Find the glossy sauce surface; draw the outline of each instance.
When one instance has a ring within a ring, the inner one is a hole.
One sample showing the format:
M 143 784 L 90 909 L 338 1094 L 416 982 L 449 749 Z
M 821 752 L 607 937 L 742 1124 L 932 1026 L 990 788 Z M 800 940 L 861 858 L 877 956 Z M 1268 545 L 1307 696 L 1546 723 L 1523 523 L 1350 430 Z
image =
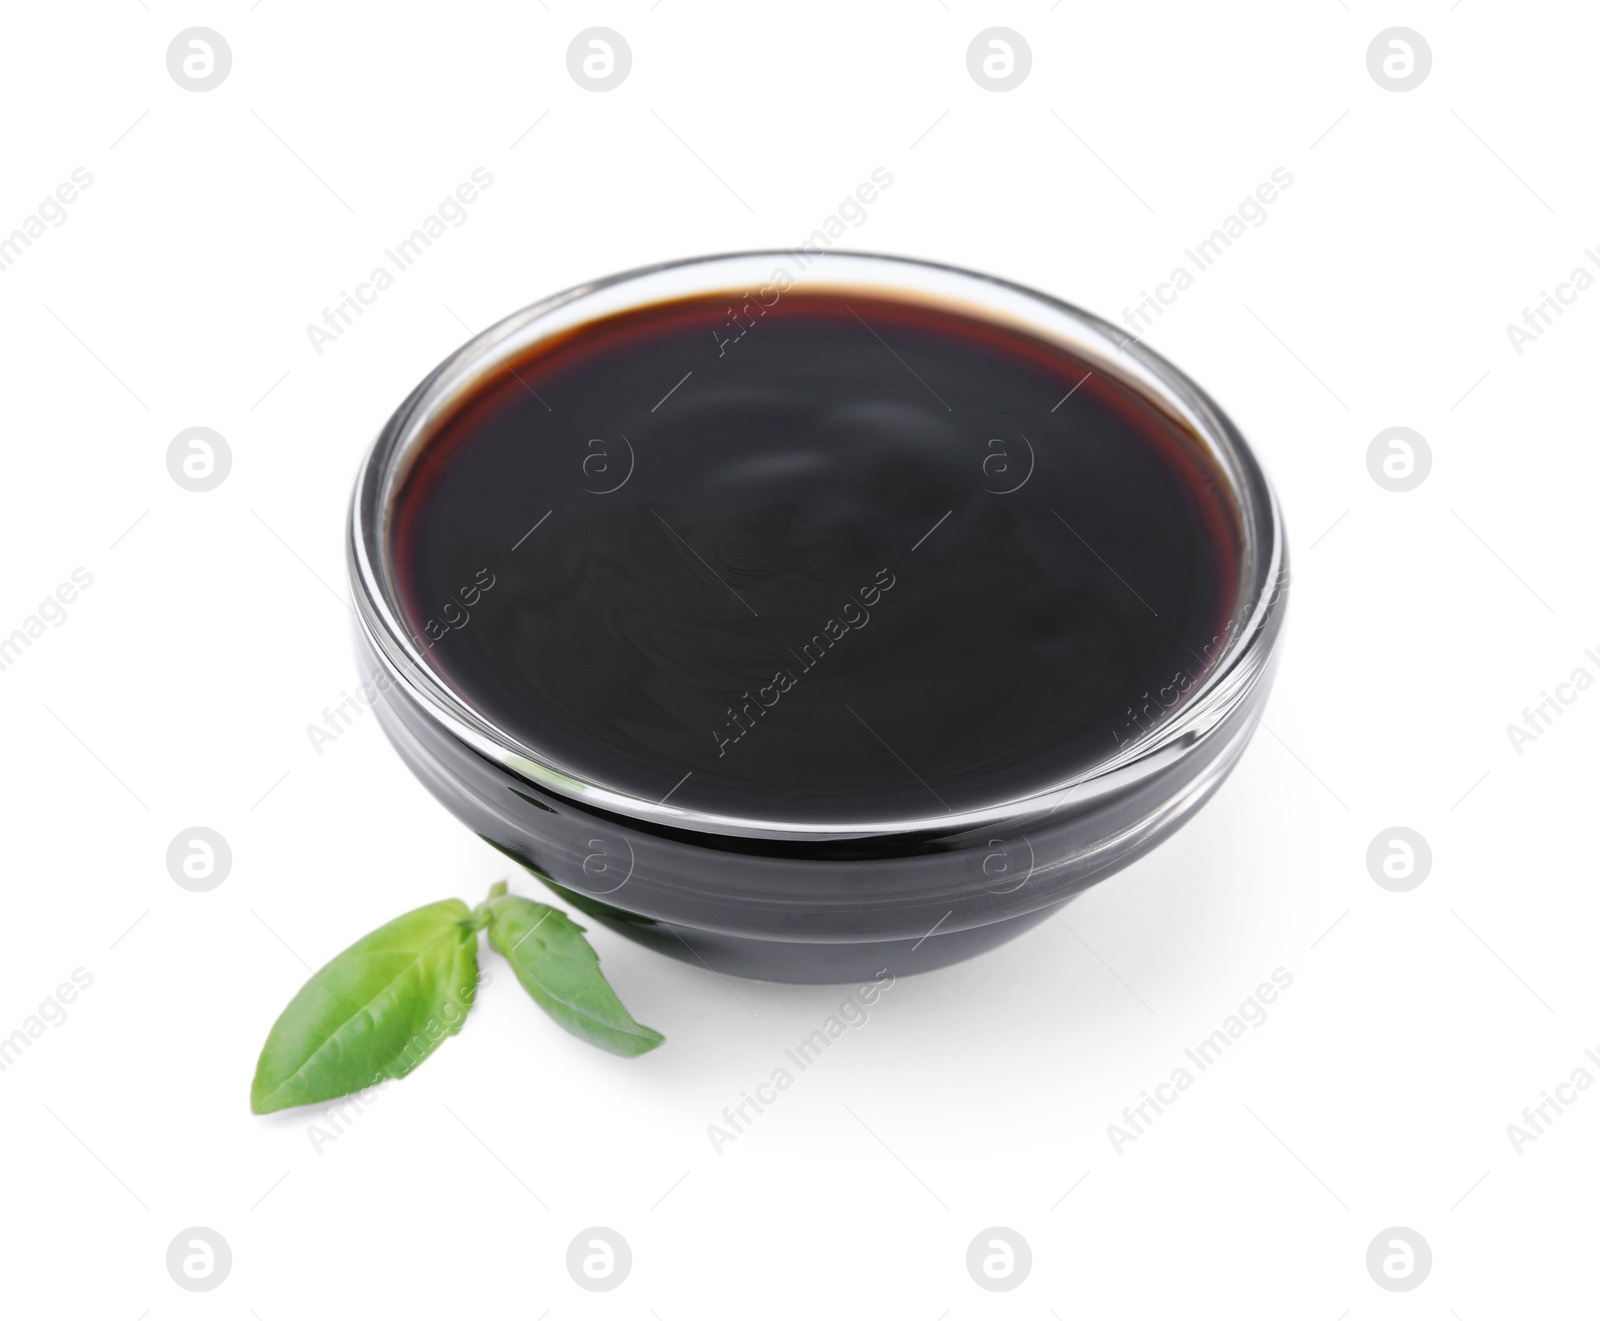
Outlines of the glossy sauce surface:
M 1036 339 L 952 312 L 865 295 L 788 290 L 764 308 L 757 298 L 677 301 L 589 324 L 503 364 L 431 436 L 399 493 L 391 553 L 408 625 L 440 677 L 492 721 L 567 773 L 640 798 L 757 820 L 856 823 L 937 816 L 1023 797 L 1106 760 L 1161 719 L 1204 673 L 1233 604 L 1237 534 L 1215 475 L 1183 428 L 1123 383 Z

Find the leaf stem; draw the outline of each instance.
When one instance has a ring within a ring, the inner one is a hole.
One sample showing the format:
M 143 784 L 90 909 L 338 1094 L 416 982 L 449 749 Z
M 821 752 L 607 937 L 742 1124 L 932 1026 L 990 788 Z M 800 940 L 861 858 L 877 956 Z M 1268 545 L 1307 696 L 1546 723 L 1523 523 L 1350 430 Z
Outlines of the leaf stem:
M 473 933 L 484 930 L 491 920 L 489 905 L 492 900 L 507 895 L 508 883 L 503 880 L 492 885 L 484 902 L 473 909 L 469 915 L 469 919 Z

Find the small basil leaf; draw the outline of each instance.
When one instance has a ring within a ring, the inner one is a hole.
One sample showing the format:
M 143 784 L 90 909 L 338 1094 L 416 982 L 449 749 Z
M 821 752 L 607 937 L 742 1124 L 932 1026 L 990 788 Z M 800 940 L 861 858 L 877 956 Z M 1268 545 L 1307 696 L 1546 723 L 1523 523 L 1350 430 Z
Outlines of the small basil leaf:
M 553 907 L 518 896 L 500 894 L 485 902 L 490 916 L 488 931 L 490 945 L 509 961 L 520 983 L 533 999 L 564 1028 L 585 1041 L 624 1056 L 633 1057 L 655 1048 L 664 1040 L 661 1034 L 634 1021 L 600 973 L 598 956 L 582 934 L 583 929 Z
M 334 958 L 306 982 L 275 1023 L 262 1050 L 251 1090 L 251 1109 L 258 1114 L 327 1100 L 404 1076 L 462 1025 L 475 996 L 478 972 L 476 933 L 465 902 L 453 899 L 418 908 L 377 929 Z

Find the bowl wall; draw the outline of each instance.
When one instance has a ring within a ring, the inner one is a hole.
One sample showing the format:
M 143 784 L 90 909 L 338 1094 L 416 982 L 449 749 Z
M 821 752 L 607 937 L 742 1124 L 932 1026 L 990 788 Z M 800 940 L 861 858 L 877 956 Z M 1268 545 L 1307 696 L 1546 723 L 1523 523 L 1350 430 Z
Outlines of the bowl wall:
M 827 288 L 864 289 L 961 308 L 1060 343 L 1153 400 L 1183 424 L 1228 489 L 1241 548 L 1237 606 L 1209 669 L 1139 737 L 1117 742 L 1102 765 L 1025 798 L 954 816 L 847 827 L 715 818 L 669 804 L 644 802 L 579 779 L 495 727 L 442 682 L 402 624 L 388 558 L 388 523 L 398 488 L 438 420 L 511 354 L 602 313 L 692 293 L 749 288 L 800 253 L 756 253 L 704 259 L 634 272 L 569 291 L 509 317 L 450 356 L 399 408 L 363 463 L 352 503 L 349 550 L 360 665 L 382 725 L 410 768 L 449 809 L 483 838 L 545 878 L 572 906 L 641 943 L 720 972 L 779 981 L 849 982 L 940 967 L 1001 944 L 1160 842 L 1205 803 L 1243 751 L 1271 684 L 1289 577 L 1281 519 L 1271 488 L 1241 435 L 1210 399 L 1175 367 L 1090 314 L 1019 286 L 947 267 L 857 254 L 812 255 L 803 277 Z

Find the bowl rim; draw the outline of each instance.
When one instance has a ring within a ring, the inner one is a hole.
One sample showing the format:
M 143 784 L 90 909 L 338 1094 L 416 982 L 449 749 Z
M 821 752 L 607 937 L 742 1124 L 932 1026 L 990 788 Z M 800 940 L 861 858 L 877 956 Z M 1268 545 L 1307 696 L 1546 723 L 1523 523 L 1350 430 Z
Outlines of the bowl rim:
M 435 722 L 476 751 L 542 790 L 637 823 L 717 835 L 780 840 L 820 840 L 943 835 L 981 826 L 1011 826 L 1069 814 L 1129 791 L 1189 756 L 1260 687 L 1281 630 L 1289 578 L 1285 529 L 1276 493 L 1244 436 L 1206 392 L 1163 356 L 1093 313 L 1019 283 L 952 265 L 884 254 L 804 248 L 737 251 L 655 263 L 575 285 L 510 314 L 461 345 L 427 375 L 388 419 L 360 463 L 348 513 L 347 564 L 357 624 L 390 683 L 400 685 Z M 698 295 L 746 295 L 783 273 L 809 290 L 852 290 L 950 309 L 1058 344 L 1136 391 L 1179 423 L 1223 475 L 1240 539 L 1239 578 L 1225 638 L 1209 671 L 1164 721 L 1101 762 L 1025 795 L 963 811 L 862 823 L 769 820 L 706 811 L 637 797 L 587 778 L 519 740 L 476 710 L 431 667 L 403 620 L 389 553 L 389 520 L 408 469 L 454 406 L 487 376 L 546 338 L 614 313 Z

